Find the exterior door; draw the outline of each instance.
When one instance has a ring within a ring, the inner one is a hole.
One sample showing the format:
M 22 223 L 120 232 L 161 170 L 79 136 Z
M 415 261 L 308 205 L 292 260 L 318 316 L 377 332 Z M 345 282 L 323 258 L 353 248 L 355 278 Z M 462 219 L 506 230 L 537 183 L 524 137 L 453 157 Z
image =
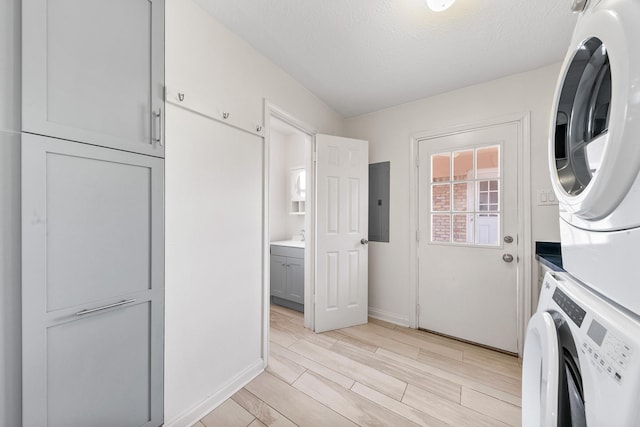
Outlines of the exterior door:
M 163 159 L 38 136 L 24 134 L 22 151 L 22 265 L 23 425 L 55 427 L 96 426 L 140 426 L 157 427 L 163 423 L 163 394 L 164 276 Z
M 516 124 L 505 124 L 419 141 L 419 152 L 419 327 L 429 330 L 511 352 L 517 353 L 517 247 L 518 243 L 517 168 L 518 128 Z
M 317 176 L 316 209 L 316 290 L 315 331 L 320 332 L 367 323 L 368 315 L 368 210 L 368 141 L 358 140 L 325 135 L 316 135 L 316 172 Z
M 22 4 L 23 84 L 23 131 L 156 156 L 164 157 L 162 127 L 164 115 L 163 98 L 164 74 L 164 0 L 80 0 L 24 0 Z

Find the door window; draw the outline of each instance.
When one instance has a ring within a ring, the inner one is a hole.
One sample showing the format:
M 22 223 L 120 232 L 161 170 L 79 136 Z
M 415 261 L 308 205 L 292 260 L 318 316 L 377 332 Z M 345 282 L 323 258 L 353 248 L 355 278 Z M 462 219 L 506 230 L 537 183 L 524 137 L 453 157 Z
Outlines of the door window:
M 499 245 L 500 225 L 500 145 L 487 146 L 448 152 L 442 152 L 431 155 L 431 179 L 430 186 L 431 214 L 431 243 L 450 243 L 468 245 L 488 245 L 495 246 Z

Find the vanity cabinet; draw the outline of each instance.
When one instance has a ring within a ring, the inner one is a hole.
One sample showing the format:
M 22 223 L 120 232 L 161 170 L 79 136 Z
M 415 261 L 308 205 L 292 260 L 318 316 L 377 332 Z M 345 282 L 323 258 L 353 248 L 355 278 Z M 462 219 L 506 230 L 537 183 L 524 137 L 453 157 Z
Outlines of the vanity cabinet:
M 275 245 L 271 245 L 270 277 L 271 291 L 271 302 L 275 304 L 284 306 L 299 311 L 303 311 L 304 307 L 304 248 Z
M 22 5 L 22 77 L 23 103 L 22 130 L 26 132 L 160 157 L 164 157 L 163 137 L 164 107 L 164 0 L 93 0 L 69 1 L 23 0 Z

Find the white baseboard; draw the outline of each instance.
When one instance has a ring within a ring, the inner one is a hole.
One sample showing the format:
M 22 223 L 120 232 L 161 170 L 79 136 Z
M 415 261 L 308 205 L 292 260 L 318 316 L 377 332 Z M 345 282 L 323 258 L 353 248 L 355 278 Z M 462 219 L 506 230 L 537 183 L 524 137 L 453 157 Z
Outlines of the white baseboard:
M 264 371 L 264 361 L 261 358 L 239 373 L 222 387 L 219 391 L 184 412 L 174 419 L 164 424 L 165 427 L 187 427 L 192 426 L 255 378 Z
M 395 324 L 401 326 L 406 327 L 410 327 L 410 321 L 408 316 L 402 315 L 371 307 L 369 307 L 368 311 L 368 315 L 373 318 Z

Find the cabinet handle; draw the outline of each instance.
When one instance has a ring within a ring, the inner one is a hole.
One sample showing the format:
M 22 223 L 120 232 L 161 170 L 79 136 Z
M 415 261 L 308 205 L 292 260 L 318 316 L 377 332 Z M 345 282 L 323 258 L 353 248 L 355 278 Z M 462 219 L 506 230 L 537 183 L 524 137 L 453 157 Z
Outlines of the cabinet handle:
M 159 110 L 157 112 L 153 111 L 154 119 L 154 126 L 156 126 L 155 131 L 157 128 L 157 132 L 155 132 L 156 138 L 153 138 L 155 142 L 156 142 L 160 145 L 158 146 L 163 146 L 162 135 L 162 126 L 161 109 L 157 109 Z
M 99 311 L 100 311 L 132 303 L 136 301 L 135 299 L 131 299 L 129 300 L 123 300 L 119 302 L 110 304 L 103 306 L 91 309 L 84 309 L 74 314 L 77 316 L 81 316 Z

